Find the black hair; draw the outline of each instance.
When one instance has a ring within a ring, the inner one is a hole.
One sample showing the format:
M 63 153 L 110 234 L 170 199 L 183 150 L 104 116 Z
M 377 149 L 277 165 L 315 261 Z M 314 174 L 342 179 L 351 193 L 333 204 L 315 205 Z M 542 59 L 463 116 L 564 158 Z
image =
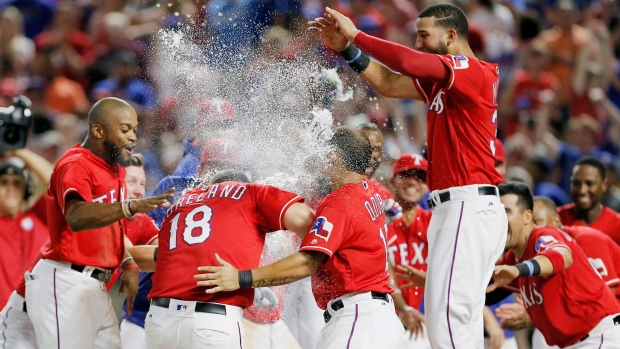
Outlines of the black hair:
M 517 204 L 521 209 L 522 211 L 529 210 L 533 210 L 533 195 L 531 190 L 529 186 L 523 182 L 513 181 L 506 181 L 508 182 L 501 183 L 498 187 L 500 195 L 501 196 L 509 194 L 513 194 L 518 197 Z
M 215 184 L 229 181 L 246 183 L 250 182 L 248 178 L 242 171 L 230 169 L 219 171 L 214 175 L 212 181 L 211 179 L 211 184 Z
M 363 132 L 346 126 L 337 127 L 329 143 L 335 147 L 343 162 L 346 169 L 360 174 L 364 174 L 365 170 L 369 163 L 372 155 L 372 149 L 369 140 Z
M 602 180 L 606 179 L 606 171 L 605 166 L 601 161 L 596 158 L 592 156 L 582 156 L 575 164 L 575 166 L 586 165 L 591 166 L 597 169 L 600 175 Z
M 428 6 L 420 12 L 418 18 L 435 17 L 435 24 L 446 29 L 454 29 L 460 38 L 467 40 L 468 36 L 468 30 L 469 30 L 467 18 L 463 11 L 457 6 L 450 3 L 439 3 Z

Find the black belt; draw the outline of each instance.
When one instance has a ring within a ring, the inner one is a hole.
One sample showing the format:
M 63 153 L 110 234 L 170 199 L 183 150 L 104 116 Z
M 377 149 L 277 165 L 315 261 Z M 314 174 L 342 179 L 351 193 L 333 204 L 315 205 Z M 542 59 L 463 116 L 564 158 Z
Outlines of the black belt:
M 23 303 L 22 310 L 24 313 L 27 313 L 27 308 L 25 300 Z
M 389 302 L 388 294 L 386 293 L 381 293 L 372 291 L 371 294 L 372 299 L 377 299 L 382 300 L 386 302 Z M 331 307 L 333 311 L 337 311 L 343 308 L 344 308 L 344 304 L 341 299 L 339 299 L 334 302 L 331 303 Z M 328 310 L 325 310 L 323 314 L 324 318 L 326 324 L 332 317 Z
M 431 209 L 440 204 L 451 200 L 450 190 L 446 190 L 438 194 L 439 201 L 437 204 L 429 197 L 427 202 L 429 207 Z M 478 186 L 478 192 L 479 196 L 485 196 L 489 195 L 498 196 L 498 191 L 497 187 L 493 186 Z
M 619 315 L 615 317 L 614 316 L 613 321 L 614 325 L 620 325 L 620 315 Z M 578 342 L 581 342 L 589 338 L 589 334 L 587 334 Z
M 110 280 L 112 275 L 111 271 L 107 270 L 103 271 L 104 270 L 94 269 L 90 275 L 91 277 L 100 281 L 107 284 Z M 86 267 L 86 266 L 77 265 L 75 264 L 71 264 L 71 269 L 79 272 L 82 273 Z
M 223 315 L 226 315 L 226 306 L 222 304 L 206 302 L 196 302 L 195 308 L 195 312 L 207 313 Z M 151 304 L 164 308 L 168 308 L 170 304 L 171 298 L 154 298 L 151 300 Z

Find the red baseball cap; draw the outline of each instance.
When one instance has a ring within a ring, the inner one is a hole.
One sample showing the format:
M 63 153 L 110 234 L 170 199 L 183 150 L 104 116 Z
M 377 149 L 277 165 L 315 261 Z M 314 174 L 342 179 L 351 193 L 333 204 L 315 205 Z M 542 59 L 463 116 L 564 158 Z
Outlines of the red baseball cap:
M 405 171 L 412 170 L 416 170 L 427 171 L 428 165 L 428 161 L 422 156 L 418 154 L 403 154 L 394 162 L 393 171 L 393 177 L 399 173 Z
M 199 107 L 197 118 L 197 125 L 207 125 L 215 122 L 222 121 L 229 121 L 236 122 L 237 120 L 233 106 L 228 100 L 220 98 L 215 98 L 204 101 Z
M 495 147 L 495 155 L 496 161 L 498 161 L 503 163 L 507 162 L 506 161 L 504 146 L 500 139 L 496 138 Z
M 237 165 L 241 165 L 242 160 L 241 151 L 241 147 L 235 140 L 220 138 L 209 140 L 203 148 L 200 159 L 200 163 L 210 162 L 215 161 L 231 163 Z

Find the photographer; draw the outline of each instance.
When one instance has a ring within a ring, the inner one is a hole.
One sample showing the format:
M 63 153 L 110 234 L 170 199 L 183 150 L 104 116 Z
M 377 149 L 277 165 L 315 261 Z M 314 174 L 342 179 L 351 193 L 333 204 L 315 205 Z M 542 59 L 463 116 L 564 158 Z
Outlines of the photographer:
M 45 242 L 50 237 L 46 224 L 46 205 L 44 195 L 35 200 L 30 200 L 34 204 L 26 207 L 33 190 L 28 171 L 35 175 L 41 184 L 47 187 L 53 169 L 53 165 L 35 153 L 27 149 L 19 149 L 5 152 L 3 156 L 4 161 L 0 162 L 0 228 L 0 281 L 0 305 L 4 306 L 12 292 L 16 287 L 32 263 L 35 256 Z M 25 166 L 19 166 L 22 161 Z

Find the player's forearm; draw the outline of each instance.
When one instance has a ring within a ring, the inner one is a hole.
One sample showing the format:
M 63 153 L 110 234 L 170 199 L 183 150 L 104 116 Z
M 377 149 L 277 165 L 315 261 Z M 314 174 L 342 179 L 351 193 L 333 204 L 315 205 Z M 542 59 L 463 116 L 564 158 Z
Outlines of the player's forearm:
M 253 288 L 277 286 L 288 284 L 300 280 L 309 276 L 313 275 L 321 264 L 320 257 L 315 254 L 319 252 L 311 253 L 300 251 L 272 264 L 254 269 L 252 271 Z
M 15 155 L 24 161 L 25 166 L 36 176 L 43 185 L 47 187 L 53 171 L 53 164 L 48 161 L 42 157 L 32 151 L 28 149 L 20 149 L 15 151 Z
M 555 248 L 546 251 L 529 260 L 523 262 L 521 265 L 527 264 L 530 269 L 530 274 L 538 276 L 552 276 L 571 266 L 573 261 L 571 251 L 565 248 Z M 519 275 L 522 276 L 531 276 L 529 275 Z
M 66 204 L 65 218 L 72 231 L 77 232 L 90 229 L 94 229 L 104 227 L 118 221 L 124 217 L 121 206 L 121 203 L 107 204 L 103 203 L 93 203 L 76 200 L 72 200 Z
M 153 245 L 141 245 L 139 246 L 132 246 L 127 249 L 134 260 L 138 265 L 142 271 L 150 272 L 154 272 L 156 263 L 155 262 L 154 253 L 157 246 Z
M 415 78 L 442 84 L 446 82 L 449 76 L 445 66 L 437 55 L 420 52 L 416 51 L 405 46 L 377 38 L 361 32 L 355 38 L 354 44 L 391 69 L 405 75 Z
M 289 230 L 297 234 L 302 239 L 311 228 L 314 220 L 314 215 L 311 209 L 306 205 L 302 203 L 295 203 L 289 207 L 285 213 L 283 221 L 284 227 Z

